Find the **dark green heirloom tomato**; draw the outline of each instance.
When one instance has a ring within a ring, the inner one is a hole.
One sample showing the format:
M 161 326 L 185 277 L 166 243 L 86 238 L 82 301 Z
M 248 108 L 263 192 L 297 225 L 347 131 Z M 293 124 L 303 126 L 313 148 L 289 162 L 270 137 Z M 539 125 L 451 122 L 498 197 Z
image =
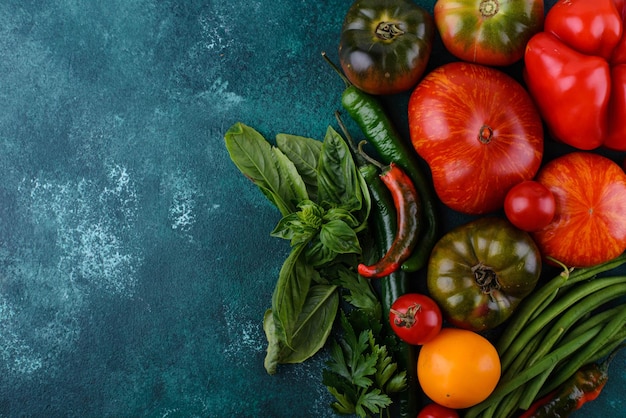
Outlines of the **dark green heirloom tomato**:
M 352 84 L 369 94 L 393 94 L 406 91 L 415 86 L 424 72 L 431 53 L 434 34 L 434 24 L 431 15 L 410 0 L 357 0 L 352 4 L 345 17 L 341 32 L 339 48 L 339 58 L 342 69 Z
M 434 20 L 445 47 L 448 51 L 461 60 L 486 65 L 504 66 L 512 64 L 523 57 L 526 44 L 531 36 L 543 29 L 544 15 L 544 0 L 437 0 L 434 9 Z
M 474 331 L 481 331 L 490 329 L 504 322 L 514 311 L 522 299 L 532 291 L 537 283 L 541 270 L 541 256 L 538 248 L 529 234 L 516 228 L 506 220 L 492 217 L 478 219 L 455 228 L 443 236 L 433 249 L 427 270 L 427 285 L 431 296 L 439 305 L 447 320 L 456 326 Z

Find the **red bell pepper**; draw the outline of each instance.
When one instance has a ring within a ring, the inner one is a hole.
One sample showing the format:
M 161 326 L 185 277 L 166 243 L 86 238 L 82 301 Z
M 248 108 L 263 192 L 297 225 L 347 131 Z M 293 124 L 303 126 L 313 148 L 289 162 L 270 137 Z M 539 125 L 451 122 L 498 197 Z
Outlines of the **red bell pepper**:
M 626 150 L 626 0 L 559 0 L 548 12 L 545 19 L 544 30 L 531 38 L 526 47 L 525 56 L 524 79 L 552 136 L 557 140 L 582 150 L 589 150 L 601 147 L 622 151 Z

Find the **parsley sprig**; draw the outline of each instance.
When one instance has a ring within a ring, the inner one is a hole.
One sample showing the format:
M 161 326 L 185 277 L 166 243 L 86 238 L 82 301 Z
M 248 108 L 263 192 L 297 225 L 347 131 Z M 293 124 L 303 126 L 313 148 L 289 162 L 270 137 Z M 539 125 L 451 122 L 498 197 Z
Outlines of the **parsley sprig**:
M 383 338 L 380 305 L 369 282 L 355 273 L 344 272 L 340 276 L 341 287 L 347 291 L 343 299 L 349 303 L 348 309 L 342 310 L 340 317 L 341 331 L 331 345 L 330 359 L 327 363 L 327 369 L 323 370 L 323 383 L 336 400 L 331 404 L 334 411 L 340 414 L 355 414 L 360 417 L 368 417 L 374 414 L 380 414 L 392 404 L 392 395 L 407 388 L 406 371 L 398 369 L 386 345 L 379 343 Z

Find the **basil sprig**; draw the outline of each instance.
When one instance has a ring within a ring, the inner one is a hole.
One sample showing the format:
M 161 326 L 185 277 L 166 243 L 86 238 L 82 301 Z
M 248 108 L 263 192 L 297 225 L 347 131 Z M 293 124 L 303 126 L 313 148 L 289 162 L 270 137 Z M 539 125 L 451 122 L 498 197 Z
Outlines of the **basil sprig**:
M 354 265 L 355 260 L 363 254 L 357 233 L 365 229 L 371 203 L 368 189 L 356 166 L 346 142 L 332 127 L 328 127 L 323 141 L 287 134 L 277 134 L 275 146 L 271 144 L 255 129 L 237 122 L 225 133 L 225 143 L 231 159 L 241 172 L 255 184 L 283 216 L 270 235 L 291 241 L 291 251 L 282 267 L 272 296 L 271 307 L 265 313 L 263 326 L 268 342 L 265 367 L 269 374 L 275 373 L 278 364 L 302 362 L 316 353 L 326 342 L 337 314 L 339 305 L 339 285 L 332 280 L 338 270 Z

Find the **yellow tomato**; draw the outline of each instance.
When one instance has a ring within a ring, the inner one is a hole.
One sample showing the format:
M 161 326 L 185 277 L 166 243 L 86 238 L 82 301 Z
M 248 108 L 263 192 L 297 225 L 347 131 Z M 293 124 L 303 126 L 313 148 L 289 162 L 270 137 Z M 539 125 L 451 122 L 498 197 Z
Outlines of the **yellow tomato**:
M 425 394 L 436 403 L 454 409 L 460 409 L 470 407 L 486 399 L 494 390 L 500 378 L 501 368 L 500 360 L 496 349 L 487 339 L 472 331 L 452 328 L 444 328 L 436 337 L 422 346 L 418 358 L 417 369 L 419 382 Z

